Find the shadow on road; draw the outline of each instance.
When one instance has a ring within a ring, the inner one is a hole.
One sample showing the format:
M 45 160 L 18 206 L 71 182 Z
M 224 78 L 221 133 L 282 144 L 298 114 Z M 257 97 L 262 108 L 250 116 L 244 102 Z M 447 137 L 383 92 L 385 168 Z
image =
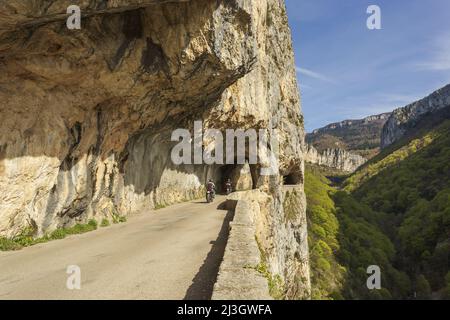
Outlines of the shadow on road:
M 210 300 L 212 296 L 214 284 L 215 284 L 220 265 L 224 254 L 229 232 L 229 224 L 232 220 L 234 215 L 234 211 L 229 210 L 226 215 L 220 231 L 216 240 L 211 242 L 213 245 L 211 249 L 195 277 L 194 277 L 192 285 L 188 289 L 184 298 L 186 300 Z

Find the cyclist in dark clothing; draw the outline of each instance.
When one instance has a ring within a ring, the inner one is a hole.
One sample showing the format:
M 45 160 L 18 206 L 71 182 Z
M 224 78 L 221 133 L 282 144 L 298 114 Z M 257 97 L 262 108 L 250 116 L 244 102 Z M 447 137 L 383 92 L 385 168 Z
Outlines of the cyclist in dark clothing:
M 213 179 L 209 179 L 209 180 L 206 186 L 207 194 L 207 201 L 209 202 L 208 196 L 209 194 L 211 195 L 211 199 L 212 201 L 215 197 L 216 186 L 212 180 Z
M 231 193 L 232 191 L 232 187 L 231 180 L 229 179 L 227 179 L 225 186 L 226 193 L 227 195 Z

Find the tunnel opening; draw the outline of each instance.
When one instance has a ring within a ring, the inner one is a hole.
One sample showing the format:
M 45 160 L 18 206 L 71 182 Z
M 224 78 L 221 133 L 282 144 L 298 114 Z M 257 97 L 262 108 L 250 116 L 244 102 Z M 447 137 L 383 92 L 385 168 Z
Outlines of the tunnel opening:
M 234 164 L 226 165 L 221 166 L 218 173 L 218 183 L 220 183 L 220 188 L 221 192 L 226 192 L 225 186 L 228 179 L 231 181 L 232 191 L 243 191 L 248 190 L 255 189 L 257 184 L 257 170 L 256 166 L 247 164 L 242 165 L 238 165 Z
M 236 190 L 236 183 L 232 178 L 233 173 L 236 169 L 236 165 L 225 165 L 220 168 L 220 187 L 221 192 L 226 192 L 225 185 L 228 179 L 230 179 L 231 180 L 232 190 Z
M 298 185 L 302 183 L 303 182 L 303 178 L 301 174 L 302 173 L 298 173 L 294 172 L 295 173 L 290 173 L 286 175 L 283 175 L 283 185 Z

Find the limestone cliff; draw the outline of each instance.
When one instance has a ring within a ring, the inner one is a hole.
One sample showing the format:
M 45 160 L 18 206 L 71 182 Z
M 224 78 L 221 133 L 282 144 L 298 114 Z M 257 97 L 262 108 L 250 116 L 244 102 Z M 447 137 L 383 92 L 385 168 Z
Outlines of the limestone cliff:
M 305 297 L 308 293 L 309 279 L 297 280 L 309 274 L 306 245 L 305 203 L 303 191 L 303 152 L 304 136 L 290 34 L 283 0 L 193 0 L 189 1 L 125 0 L 110 1 L 86 0 L 80 2 L 83 18 L 81 30 L 67 30 L 65 23 L 65 12 L 70 0 L 0 0 L 0 112 L 2 120 L 0 131 L 0 236 L 12 236 L 31 226 L 37 235 L 91 218 L 100 219 L 105 216 L 124 215 L 201 196 L 206 179 L 212 177 L 219 182 L 224 174 L 242 169 L 221 166 L 191 165 L 176 166 L 171 161 L 170 152 L 175 143 L 170 141 L 172 130 L 179 128 L 192 129 L 193 121 L 202 120 L 205 126 L 212 128 L 266 129 L 280 140 L 279 175 L 268 177 L 260 175 L 261 166 L 250 166 L 253 188 L 257 187 L 267 195 L 265 214 L 256 218 L 263 229 L 260 233 L 261 249 L 267 257 L 270 271 L 281 276 L 286 284 L 288 297 Z M 281 178 L 290 175 L 298 186 L 299 205 L 296 219 L 284 219 Z
M 446 107 L 450 106 L 450 84 L 449 84 L 426 97 L 420 100 L 401 108 L 396 109 L 392 114 L 386 123 L 383 128 L 381 140 L 381 147 L 385 148 L 401 138 L 408 129 L 413 129 L 422 117 L 428 114 L 434 113 Z
M 361 156 L 365 158 L 371 158 L 379 152 L 381 133 L 383 127 L 391 113 L 382 113 L 384 114 L 372 115 L 361 119 L 345 120 L 327 125 L 327 126 L 317 129 L 306 135 L 306 141 L 317 149 L 321 153 L 328 149 L 342 149 Z
M 324 166 L 335 169 L 345 172 L 353 172 L 359 167 L 367 161 L 367 159 L 357 154 L 354 154 L 345 150 L 337 148 L 326 149 L 320 153 L 317 149 L 310 145 L 307 145 L 307 150 L 305 154 L 305 161 L 310 163 L 319 165 Z

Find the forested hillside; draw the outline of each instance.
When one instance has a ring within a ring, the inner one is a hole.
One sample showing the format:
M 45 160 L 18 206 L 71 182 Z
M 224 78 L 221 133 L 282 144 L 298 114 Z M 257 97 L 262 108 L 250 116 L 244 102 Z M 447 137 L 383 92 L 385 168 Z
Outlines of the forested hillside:
M 408 293 L 410 288 L 410 283 L 407 275 L 395 269 L 392 264 L 395 256 L 394 246 L 390 240 L 373 221 L 372 217 L 376 214 L 370 208 L 359 203 L 350 195 L 344 192 L 336 190 L 329 186 L 330 182 L 317 168 L 308 167 L 306 173 L 306 192 L 308 203 L 307 216 L 308 214 L 312 294 L 312 299 L 384 299 L 399 298 Z M 384 273 L 382 281 L 383 290 L 369 290 L 366 286 L 367 273 L 365 268 L 374 264 L 379 265 Z
M 340 246 L 338 241 L 339 223 L 336 214 L 336 210 L 334 202 L 331 198 L 334 192 L 333 188 L 328 185 L 330 181 L 322 174 L 323 172 L 320 167 L 308 165 L 305 175 L 305 191 L 307 198 L 307 209 L 308 227 L 309 233 L 308 240 L 310 251 L 311 280 L 312 284 L 312 299 L 337 299 L 342 298 L 341 291 L 343 280 L 346 270 L 342 265 L 338 263 L 336 253 L 340 251 Z
M 442 116 L 438 122 L 435 118 L 424 119 L 422 126 L 395 145 L 386 150 L 346 180 L 342 191 L 333 190 L 319 171 L 309 168 L 306 177 L 306 184 L 313 182 L 314 188 L 310 186 L 306 189 L 308 200 L 312 202 L 319 196 L 326 199 L 325 204 L 308 209 L 310 223 L 311 261 L 313 272 L 313 292 L 319 292 L 320 298 L 328 298 L 339 297 L 338 293 L 345 298 L 380 298 L 409 299 L 450 298 L 450 275 L 449 271 L 450 241 L 450 121 Z M 365 285 L 367 277 L 366 267 L 373 264 L 379 265 L 382 272 L 382 290 L 367 290 Z M 336 281 L 331 281 L 328 286 L 321 281 L 331 276 L 324 271 L 324 260 L 339 265 L 331 273 L 344 277 L 336 289 Z M 332 250 L 331 255 L 325 250 L 317 251 L 318 242 L 321 248 L 325 246 L 318 241 L 324 241 Z M 316 218 L 318 212 L 328 212 L 321 220 Z M 330 222 L 333 228 L 328 230 Z

